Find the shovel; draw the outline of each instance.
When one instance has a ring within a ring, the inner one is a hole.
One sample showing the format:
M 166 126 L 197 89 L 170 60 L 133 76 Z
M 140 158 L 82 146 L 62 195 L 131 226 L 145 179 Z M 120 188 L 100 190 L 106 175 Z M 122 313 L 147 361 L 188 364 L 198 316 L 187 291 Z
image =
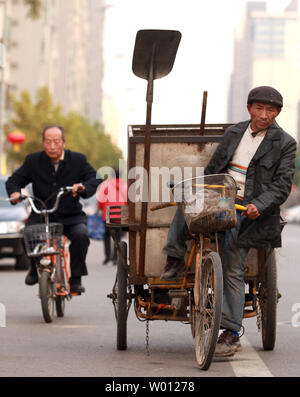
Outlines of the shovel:
M 150 157 L 151 125 L 151 118 L 153 98 L 153 83 L 155 79 L 159 79 L 169 74 L 173 67 L 177 51 L 181 38 L 181 32 L 173 30 L 138 30 L 136 37 L 132 66 L 133 74 L 148 81 L 146 99 L 147 106 L 145 135 L 144 158 L 144 168 L 149 177 Z M 140 236 L 140 248 L 139 255 L 138 276 L 144 276 L 146 239 L 148 200 L 148 187 L 143 180 L 143 189 L 141 215 Z

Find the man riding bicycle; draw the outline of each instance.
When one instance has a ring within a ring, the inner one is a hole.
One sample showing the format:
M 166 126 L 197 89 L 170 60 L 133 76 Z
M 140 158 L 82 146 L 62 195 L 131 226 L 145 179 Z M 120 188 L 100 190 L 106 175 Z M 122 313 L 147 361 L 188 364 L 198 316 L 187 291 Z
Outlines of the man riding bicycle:
M 56 125 L 50 125 L 45 127 L 42 134 L 44 151 L 30 154 L 25 158 L 24 164 L 10 176 L 6 183 L 6 189 L 13 205 L 20 201 L 21 189 L 32 182 L 33 196 L 47 202 L 47 208 L 52 208 L 59 188 L 68 185 L 73 187 L 72 194 L 61 197 L 57 211 L 50 215 L 50 222 L 58 222 L 64 225 L 64 233 L 70 241 L 71 274 L 70 283 L 71 293 L 82 293 L 86 290 L 81 283 L 81 276 L 87 275 L 86 257 L 89 244 L 89 238 L 87 230 L 87 218 L 79 201 L 79 195 L 84 198 L 88 198 L 94 194 L 100 181 L 96 179 L 96 172 L 88 162 L 83 154 L 65 149 L 65 132 L 62 126 Z M 33 285 L 37 283 L 38 279 L 35 261 L 32 258 L 30 269 L 24 282 L 28 285 Z M 43 222 L 43 218 L 32 211 L 26 226 Z M 36 200 L 35 205 L 40 209 L 40 204 Z

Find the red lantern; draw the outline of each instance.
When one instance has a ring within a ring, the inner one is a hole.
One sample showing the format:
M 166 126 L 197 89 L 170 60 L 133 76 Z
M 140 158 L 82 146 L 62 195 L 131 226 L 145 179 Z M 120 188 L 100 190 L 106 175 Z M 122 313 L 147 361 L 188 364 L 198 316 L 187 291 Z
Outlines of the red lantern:
M 10 132 L 7 136 L 7 141 L 13 144 L 13 150 L 16 152 L 20 152 L 20 145 L 24 143 L 26 139 L 26 135 L 22 131 L 17 130 Z

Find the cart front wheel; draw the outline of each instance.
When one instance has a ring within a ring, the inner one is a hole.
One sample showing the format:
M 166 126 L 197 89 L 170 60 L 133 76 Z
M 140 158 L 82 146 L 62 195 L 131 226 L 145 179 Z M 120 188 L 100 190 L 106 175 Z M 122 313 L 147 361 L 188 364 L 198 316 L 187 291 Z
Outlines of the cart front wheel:
M 195 349 L 197 362 L 200 369 L 207 370 L 211 363 L 217 342 L 221 319 L 222 307 L 223 285 L 222 263 L 219 255 L 215 252 L 210 252 L 203 260 L 200 269 L 199 276 L 199 280 L 195 280 L 195 285 L 198 290 L 193 292 L 199 296 L 199 304 L 194 307 L 193 313 L 194 319 L 193 318 L 195 337 Z
M 260 300 L 259 298 L 261 313 L 262 336 L 263 350 L 273 350 L 275 345 L 276 335 L 277 307 L 277 270 L 275 254 L 273 249 L 270 254 L 267 255 L 267 259 L 265 263 L 264 271 L 263 280 L 260 287 Z
M 116 288 L 117 296 L 116 308 L 117 328 L 117 350 L 127 350 L 127 320 L 128 312 L 127 277 L 127 246 L 126 242 L 120 242 L 120 248 L 122 255 L 122 257 L 118 251 L 117 262 L 117 284 Z

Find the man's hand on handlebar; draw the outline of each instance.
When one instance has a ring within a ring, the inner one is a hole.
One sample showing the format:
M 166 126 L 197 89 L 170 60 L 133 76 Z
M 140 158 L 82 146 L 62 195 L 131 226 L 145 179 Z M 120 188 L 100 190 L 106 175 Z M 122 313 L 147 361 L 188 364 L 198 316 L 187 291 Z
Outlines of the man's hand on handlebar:
M 12 204 L 16 204 L 22 201 L 22 194 L 19 192 L 15 192 L 10 195 L 10 201 Z
M 247 207 L 247 211 L 243 211 L 242 214 L 242 216 L 246 216 L 250 219 L 254 220 L 258 218 L 260 215 L 260 213 L 255 205 L 250 203 L 245 207 Z
M 72 194 L 73 197 L 77 197 L 76 196 L 79 192 L 83 192 L 85 190 L 85 186 L 81 183 L 77 183 L 73 185 Z

